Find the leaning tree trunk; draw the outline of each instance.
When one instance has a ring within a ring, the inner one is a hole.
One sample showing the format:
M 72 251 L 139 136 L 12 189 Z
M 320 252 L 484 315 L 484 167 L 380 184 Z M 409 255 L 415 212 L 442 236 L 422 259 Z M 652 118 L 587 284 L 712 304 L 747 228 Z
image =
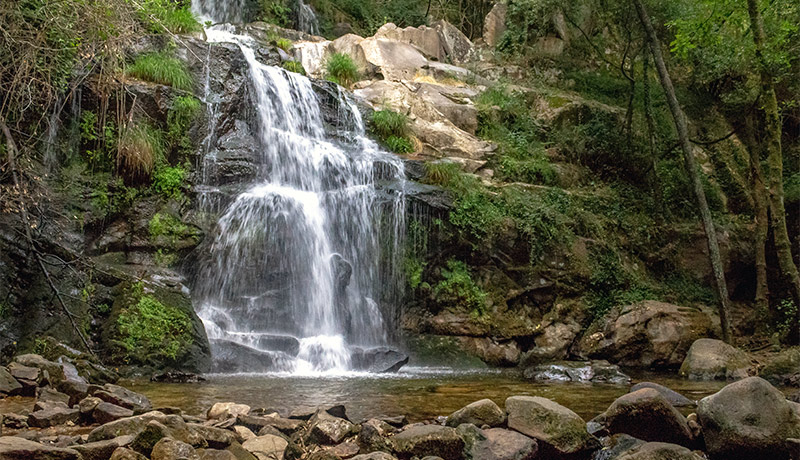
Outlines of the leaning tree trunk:
M 763 22 L 757 0 L 747 0 L 752 32 L 756 50 L 756 55 L 761 81 L 761 98 L 765 121 L 767 161 L 769 178 L 769 199 L 771 211 L 771 220 L 780 269 L 791 285 L 795 304 L 797 308 L 797 317 L 792 331 L 792 337 L 795 341 L 800 340 L 800 275 L 791 253 L 791 243 L 788 235 L 784 202 L 782 153 L 781 140 L 782 126 L 771 74 L 769 72 L 764 55 L 764 44 L 766 40 Z
M 755 304 L 759 313 L 767 313 L 769 309 L 768 304 L 769 295 L 768 286 L 766 256 L 766 246 L 768 235 L 768 206 L 767 190 L 761 165 L 761 150 L 755 135 L 755 129 L 752 115 L 747 115 L 745 119 L 745 141 L 748 152 L 751 169 L 751 180 L 755 214 L 754 219 L 756 228 L 754 236 L 755 252 L 756 281 Z
M 707 241 L 710 261 L 717 288 L 720 303 L 719 310 L 722 332 L 722 339 L 726 342 L 730 342 L 731 338 L 729 320 L 729 304 L 728 293 L 715 229 L 692 148 L 689 138 L 686 119 L 677 99 L 673 85 L 661 52 L 661 46 L 646 10 L 641 0 L 633 0 L 646 35 L 660 80 L 667 98 L 668 105 L 673 117 L 684 156 L 685 166 L 690 179 L 697 202 Z

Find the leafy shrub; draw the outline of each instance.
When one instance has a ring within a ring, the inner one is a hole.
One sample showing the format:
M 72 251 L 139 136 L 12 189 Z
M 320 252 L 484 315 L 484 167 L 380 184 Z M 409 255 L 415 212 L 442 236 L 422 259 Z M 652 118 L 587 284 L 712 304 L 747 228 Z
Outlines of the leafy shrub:
M 200 102 L 192 96 L 180 96 L 175 98 L 167 115 L 167 136 L 171 145 L 179 150 L 180 154 L 186 154 L 190 153 L 193 147 L 191 139 L 188 135 L 188 131 L 200 110 Z
M 292 41 L 288 39 L 284 38 L 279 38 L 276 43 L 276 46 L 286 52 L 288 52 L 292 49 L 293 45 Z
M 462 177 L 460 166 L 456 163 L 448 161 L 439 161 L 437 162 L 429 162 L 425 163 L 425 175 L 422 181 L 428 184 L 440 186 L 447 188 L 456 188 Z
M 176 307 L 163 304 L 153 297 L 145 294 L 142 283 L 135 283 L 126 294 L 130 297 L 129 304 L 121 313 L 117 319 L 116 324 L 118 332 L 118 343 L 127 355 L 127 359 L 138 360 L 162 357 L 174 360 L 178 358 L 191 342 L 192 338 L 192 327 L 188 315 Z
M 356 65 L 352 58 L 347 53 L 334 53 L 326 60 L 326 79 L 342 86 L 348 87 L 359 80 L 360 76 Z
M 179 200 L 183 197 L 182 190 L 186 174 L 186 170 L 180 166 L 174 167 L 164 166 L 156 169 L 153 180 L 153 187 L 155 191 L 166 198 L 170 198 Z
M 414 149 L 413 143 L 406 137 L 390 136 L 385 140 L 385 144 L 389 150 L 395 153 L 400 154 L 412 153 Z
M 146 81 L 172 86 L 176 88 L 188 91 L 192 89 L 193 81 L 191 76 L 182 61 L 172 56 L 166 52 L 153 52 L 140 55 L 126 70 L 127 75 Z
M 140 15 L 150 31 L 154 33 L 162 33 L 165 27 L 168 31 L 176 34 L 197 32 L 202 30 L 202 27 L 191 11 L 188 4 L 171 0 L 142 0 L 141 5 Z
M 481 317 L 486 313 L 486 305 L 487 295 L 472 279 L 468 266 L 463 262 L 451 259 L 447 261 L 446 268 L 442 269 L 441 274 L 443 279 L 433 287 L 433 294 L 436 301 L 439 305 L 461 307 Z
M 285 70 L 303 75 L 306 75 L 306 71 L 301 63 L 297 61 L 283 61 L 282 66 Z
M 404 272 L 408 285 L 411 289 L 415 289 L 422 284 L 422 276 L 426 263 L 416 257 L 407 257 L 404 262 Z
M 128 182 L 142 181 L 151 177 L 155 164 L 164 158 L 164 143 L 161 132 L 155 129 L 146 122 L 138 122 L 124 128 L 118 141 L 117 158 L 116 164 L 117 170 Z
M 258 19 L 261 21 L 276 25 L 280 27 L 289 27 L 292 25 L 291 12 L 291 8 L 286 4 L 285 0 L 259 0 L 259 10 Z
M 371 116 L 371 130 L 382 139 L 386 139 L 391 136 L 396 136 L 401 137 L 407 135 L 408 129 L 408 118 L 405 114 L 386 109 L 382 110 L 373 112 Z
M 169 245 L 174 245 L 182 238 L 194 235 L 189 227 L 178 219 L 166 213 L 157 213 L 150 220 L 148 226 L 151 240 L 155 242 L 162 241 Z
M 657 297 L 651 287 L 644 283 L 622 264 L 619 253 L 607 247 L 594 249 L 590 255 L 590 265 L 591 273 L 589 281 L 589 296 L 591 304 L 590 310 L 595 318 L 601 317 L 612 308 L 619 305 L 625 305 Z

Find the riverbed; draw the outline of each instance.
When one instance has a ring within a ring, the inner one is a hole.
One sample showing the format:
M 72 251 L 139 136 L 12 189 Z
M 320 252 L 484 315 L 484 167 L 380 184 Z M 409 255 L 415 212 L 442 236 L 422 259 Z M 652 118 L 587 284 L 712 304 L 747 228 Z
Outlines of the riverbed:
M 155 407 L 178 407 L 190 414 L 201 414 L 216 402 L 231 401 L 247 404 L 254 408 L 271 408 L 284 413 L 298 406 L 345 404 L 351 419 L 358 420 L 374 417 L 405 415 L 413 422 L 447 415 L 473 401 L 488 398 L 502 406 L 507 397 L 513 395 L 533 395 L 551 399 L 571 409 L 587 421 L 602 412 L 618 397 L 628 392 L 631 385 L 563 383 L 539 383 L 526 380 L 519 371 L 488 369 L 463 370 L 423 367 L 410 367 L 397 374 L 344 373 L 331 375 L 247 374 L 226 375 L 216 374 L 207 375 L 205 382 L 190 384 L 153 383 L 143 379 L 122 381 L 122 385 L 148 396 Z M 727 383 L 722 381 L 703 382 L 684 380 L 668 374 L 632 373 L 633 382 L 653 381 L 671 388 L 694 400 L 698 400 L 721 389 Z

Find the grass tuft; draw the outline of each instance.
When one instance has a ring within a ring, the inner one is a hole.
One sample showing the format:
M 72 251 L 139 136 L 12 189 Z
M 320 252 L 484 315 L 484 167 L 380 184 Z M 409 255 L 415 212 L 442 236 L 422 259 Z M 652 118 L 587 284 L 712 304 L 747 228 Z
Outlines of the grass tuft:
M 285 70 L 303 75 L 306 75 L 306 71 L 301 63 L 297 61 L 286 61 L 282 63 L 282 66 Z
M 349 87 L 359 80 L 360 76 L 356 65 L 352 58 L 347 53 L 333 53 L 328 59 L 326 63 L 326 79 L 342 86 Z
M 276 41 L 276 46 L 282 50 L 288 53 L 292 48 L 294 43 L 290 40 L 285 38 L 281 38 Z
M 145 181 L 150 178 L 157 162 L 162 161 L 164 154 L 164 143 L 161 132 L 144 122 L 125 126 L 118 140 L 117 149 L 117 159 L 116 163 L 117 171 L 128 183 Z
M 198 32 L 202 30 L 201 25 L 191 11 L 188 5 L 182 5 L 170 0 L 144 0 L 141 5 L 140 15 L 150 31 L 154 33 L 163 33 L 165 28 L 171 32 L 177 34 Z
M 188 91 L 192 89 L 193 81 L 183 62 L 165 52 L 154 52 L 141 55 L 137 57 L 133 64 L 125 70 L 127 75 L 142 80 L 171 86 L 175 88 Z

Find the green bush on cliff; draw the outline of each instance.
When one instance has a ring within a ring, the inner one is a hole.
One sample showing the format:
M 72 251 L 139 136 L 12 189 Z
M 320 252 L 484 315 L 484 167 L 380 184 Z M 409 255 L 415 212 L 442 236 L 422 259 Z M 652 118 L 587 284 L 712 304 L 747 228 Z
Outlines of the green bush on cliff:
M 188 33 L 201 31 L 202 27 L 190 10 L 188 2 L 184 2 L 171 0 L 140 0 L 141 9 L 139 11 L 141 19 L 152 33 L 163 33 L 165 28 L 168 32 L 176 33 Z
M 264 22 L 286 28 L 292 26 L 291 12 L 292 14 L 291 8 L 286 4 L 286 0 L 259 0 L 259 10 L 258 19 Z
M 181 155 L 189 154 L 194 146 L 188 134 L 188 132 L 200 111 L 201 105 L 199 100 L 192 96 L 179 96 L 174 99 L 167 115 L 167 137 L 173 147 L 178 150 Z
M 433 287 L 433 295 L 436 302 L 443 306 L 461 308 L 480 316 L 486 314 L 486 304 L 487 296 L 486 292 L 477 285 L 472 278 L 468 266 L 463 262 L 451 259 L 447 261 L 446 268 L 442 269 L 441 274 L 443 279 Z
M 177 359 L 192 341 L 192 324 L 186 313 L 176 307 L 163 304 L 153 297 L 144 293 L 144 287 L 142 283 L 136 283 L 127 291 L 128 303 L 118 317 L 116 323 L 118 335 L 117 342 L 124 352 L 126 361 L 160 360 L 165 358 L 171 360 Z
M 126 75 L 145 81 L 167 85 L 183 90 L 190 91 L 193 85 L 193 80 L 184 63 L 167 52 L 164 51 L 160 52 L 153 52 L 140 55 L 135 60 L 126 70 Z
M 283 61 L 282 66 L 285 70 L 303 75 L 306 75 L 306 72 L 301 62 L 296 61 Z
M 345 53 L 334 53 L 327 58 L 326 65 L 325 78 L 344 87 L 348 87 L 360 79 L 357 66 L 351 57 Z
M 405 114 L 388 109 L 383 109 L 372 113 L 370 117 L 370 129 L 389 150 L 395 153 L 402 154 L 414 152 L 414 146 L 409 136 L 408 118 Z
M 170 248 L 177 246 L 180 241 L 189 239 L 196 240 L 197 236 L 195 229 L 187 225 L 177 218 L 165 213 L 157 213 L 151 219 L 148 225 L 150 238 L 153 243 L 159 246 Z
M 165 153 L 165 144 L 162 132 L 145 121 L 140 121 L 129 124 L 122 129 L 118 142 L 117 156 L 116 163 L 118 172 L 129 181 L 137 181 L 150 178 L 156 164 L 164 159 Z
M 187 173 L 186 169 L 181 166 L 172 167 L 168 166 L 161 166 L 156 169 L 153 179 L 153 189 L 158 193 L 166 198 L 179 200 L 183 198 L 183 189 L 185 177 Z

